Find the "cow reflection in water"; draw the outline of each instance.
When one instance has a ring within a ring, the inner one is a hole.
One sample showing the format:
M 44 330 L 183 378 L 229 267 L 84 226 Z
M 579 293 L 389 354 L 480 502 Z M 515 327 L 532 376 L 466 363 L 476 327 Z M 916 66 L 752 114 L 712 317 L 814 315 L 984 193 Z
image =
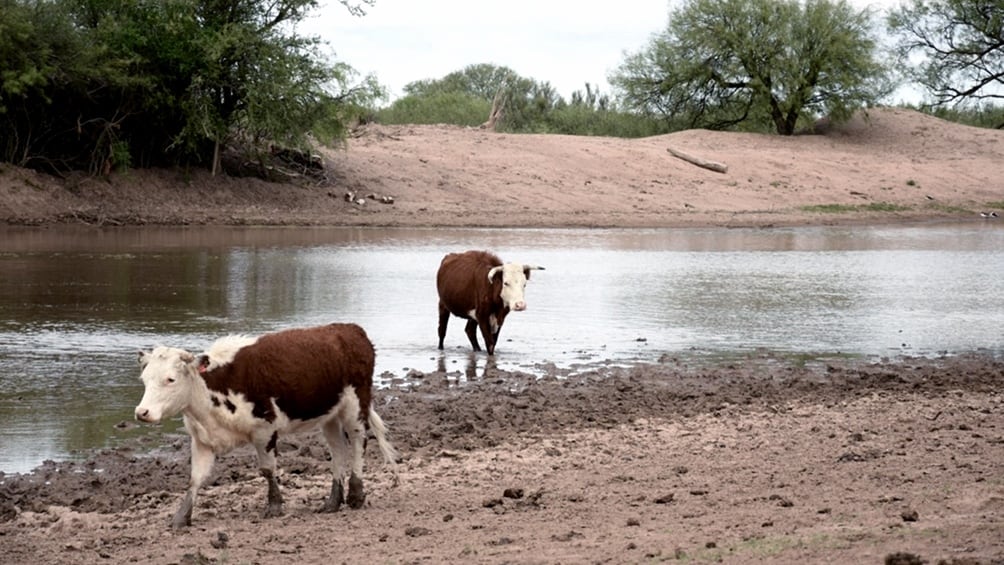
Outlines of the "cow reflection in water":
M 490 377 L 495 375 L 497 369 L 496 362 L 494 357 L 482 357 L 472 352 L 467 357 L 464 373 L 466 380 L 470 382 L 477 380 L 486 380 Z M 437 370 L 448 376 L 446 356 L 441 354 L 437 360 Z M 478 374 L 479 364 L 483 362 L 480 375 Z M 458 375 L 457 379 L 459 383 L 460 378 Z

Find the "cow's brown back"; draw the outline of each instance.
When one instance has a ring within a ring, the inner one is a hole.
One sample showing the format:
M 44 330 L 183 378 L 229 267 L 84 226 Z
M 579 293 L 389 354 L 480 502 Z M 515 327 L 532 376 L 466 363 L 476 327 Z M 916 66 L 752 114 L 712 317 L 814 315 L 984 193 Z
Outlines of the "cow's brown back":
M 290 419 L 307 420 L 321 416 L 336 404 L 346 386 L 352 386 L 359 399 L 362 412 L 370 406 L 375 357 L 374 348 L 364 330 L 356 324 L 330 324 L 312 328 L 292 329 L 264 335 L 253 344 L 239 350 L 231 362 L 205 373 L 204 377 L 209 388 L 214 391 L 241 393 L 254 405 L 254 415 L 270 421 L 274 418 L 271 399 Z

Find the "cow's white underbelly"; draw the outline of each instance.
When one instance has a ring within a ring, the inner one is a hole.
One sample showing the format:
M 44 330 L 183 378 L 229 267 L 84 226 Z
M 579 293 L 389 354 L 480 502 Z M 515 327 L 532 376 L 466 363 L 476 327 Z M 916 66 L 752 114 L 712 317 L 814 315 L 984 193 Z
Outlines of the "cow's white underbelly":
M 276 417 L 272 422 L 253 416 L 253 403 L 246 400 L 242 394 L 228 394 L 223 397 L 236 408 L 232 411 L 223 402 L 218 406 L 213 406 L 207 415 L 197 418 L 187 412 L 184 417 L 185 425 L 190 435 L 211 448 L 214 453 L 222 454 L 247 443 L 266 444 L 274 434 L 295 434 L 311 431 L 335 417 L 359 414 L 359 400 L 353 387 L 347 387 L 343 392 L 338 403 L 321 416 L 306 420 L 290 419 L 276 404 L 272 398 L 272 409 Z

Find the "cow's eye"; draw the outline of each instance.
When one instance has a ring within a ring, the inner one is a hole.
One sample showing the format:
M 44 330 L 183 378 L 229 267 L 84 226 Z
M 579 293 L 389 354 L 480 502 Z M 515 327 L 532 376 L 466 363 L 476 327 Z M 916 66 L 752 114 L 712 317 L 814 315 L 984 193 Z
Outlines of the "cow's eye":
M 166 379 L 165 379 L 167 384 L 172 384 L 174 383 L 176 379 L 173 377 L 166 377 Z

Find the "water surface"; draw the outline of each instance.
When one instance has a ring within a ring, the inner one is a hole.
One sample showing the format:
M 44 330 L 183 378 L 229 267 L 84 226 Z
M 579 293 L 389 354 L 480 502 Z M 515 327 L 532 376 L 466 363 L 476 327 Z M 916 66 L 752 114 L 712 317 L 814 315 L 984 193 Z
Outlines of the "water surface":
M 25 472 L 47 458 L 58 459 L 147 430 L 119 429 L 114 424 L 129 421 L 142 392 L 135 352 L 161 344 L 200 351 L 226 333 L 257 334 L 282 328 L 340 321 L 358 322 L 377 346 L 377 370 L 381 380 L 444 367 L 462 378 L 479 378 L 488 366 L 485 354 L 472 355 L 460 319 L 451 319 L 444 353 L 438 352 L 435 270 L 445 252 L 489 248 L 506 259 L 542 265 L 546 270 L 533 272 L 527 291 L 528 310 L 508 316 L 494 362 L 500 368 L 538 373 L 552 365 L 571 370 L 600 361 L 654 361 L 663 356 L 730 356 L 758 349 L 794 354 L 836 353 L 867 356 L 928 355 L 1004 347 L 1004 223 L 978 222 L 922 226 L 756 229 L 559 230 L 315 228 L 0 228 L 0 472 Z

